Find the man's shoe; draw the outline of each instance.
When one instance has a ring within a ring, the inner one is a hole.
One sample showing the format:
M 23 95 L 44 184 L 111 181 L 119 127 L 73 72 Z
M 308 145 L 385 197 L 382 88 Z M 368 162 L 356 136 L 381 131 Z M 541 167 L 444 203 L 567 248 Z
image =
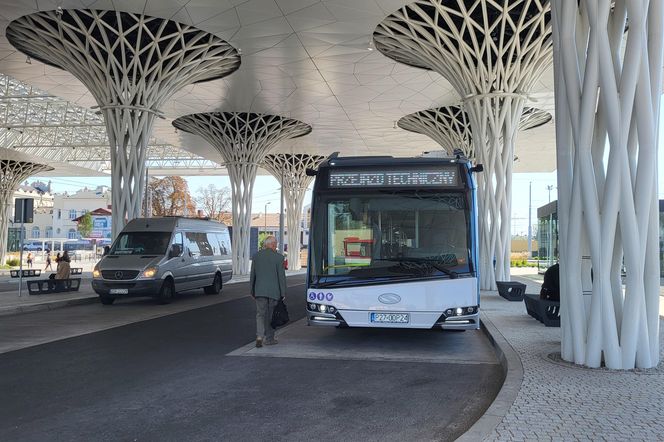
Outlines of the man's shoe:
M 267 340 L 265 341 L 265 345 L 274 345 L 278 344 L 278 340 L 276 339 L 270 339 L 272 340 Z
M 263 339 L 259 337 L 257 338 L 256 339 L 256 345 L 255 343 L 256 348 L 261 348 L 263 345 Z

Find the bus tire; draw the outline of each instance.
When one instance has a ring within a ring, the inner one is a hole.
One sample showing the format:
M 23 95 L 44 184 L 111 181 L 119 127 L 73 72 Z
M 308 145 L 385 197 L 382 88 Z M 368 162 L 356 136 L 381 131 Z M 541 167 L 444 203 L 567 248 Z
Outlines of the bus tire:
M 221 277 L 219 273 L 216 273 L 213 282 L 211 286 L 205 287 L 204 288 L 204 293 L 207 294 L 213 295 L 217 295 L 221 292 L 222 286 L 222 281 Z
M 158 295 L 157 299 L 160 304 L 167 304 L 171 303 L 175 295 L 175 289 L 173 281 L 170 277 L 164 280 L 164 281 Z
M 114 303 L 115 299 L 114 297 L 100 296 L 100 300 L 101 304 L 106 305 L 111 305 Z

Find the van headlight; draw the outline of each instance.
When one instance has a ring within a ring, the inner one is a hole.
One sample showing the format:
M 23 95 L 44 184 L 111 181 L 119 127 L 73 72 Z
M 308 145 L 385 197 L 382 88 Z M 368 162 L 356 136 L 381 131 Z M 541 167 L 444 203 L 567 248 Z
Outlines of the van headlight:
M 156 267 L 149 267 L 142 272 L 141 277 L 146 278 L 152 278 L 156 276 L 158 271 L 158 267 L 154 266 Z
M 95 268 L 92 273 L 93 273 L 93 278 L 99 278 L 101 277 L 101 273 L 99 269 Z

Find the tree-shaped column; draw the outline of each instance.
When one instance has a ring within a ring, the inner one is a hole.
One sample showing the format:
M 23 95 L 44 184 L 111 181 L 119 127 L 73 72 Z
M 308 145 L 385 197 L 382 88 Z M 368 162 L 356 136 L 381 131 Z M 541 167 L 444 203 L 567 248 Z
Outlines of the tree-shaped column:
M 397 123 L 399 128 L 429 136 L 441 146 L 446 155 L 435 155 L 438 156 L 451 156 L 457 148 L 462 150 L 467 159 L 475 160 L 472 148 L 472 135 L 468 117 L 460 106 L 454 105 L 429 109 L 412 113 L 401 118 Z M 522 131 L 535 128 L 552 121 L 552 115 L 546 111 L 531 107 L 525 107 L 518 128 Z
M 510 252 L 511 182 L 514 142 L 526 97 L 551 61 L 552 50 L 549 2 L 539 0 L 418 0 L 403 7 L 389 16 L 379 24 L 373 34 L 375 45 L 382 53 L 398 61 L 432 70 L 444 76 L 452 85 L 463 100 L 472 131 L 473 150 L 477 161 L 485 166 L 485 172 L 479 175 L 481 288 L 496 290 L 495 280 L 509 280 Z
M 22 182 L 29 177 L 44 171 L 54 170 L 51 166 L 32 162 L 12 159 L 0 159 L 0 263 L 5 263 L 7 247 L 7 238 L 10 214 L 8 212 L 11 205 L 13 196 L 15 191 Z
M 224 40 L 193 27 L 172 21 L 129 12 L 69 9 L 37 12 L 14 20 L 7 28 L 6 35 L 11 44 L 34 59 L 68 71 L 87 87 L 96 100 L 105 120 L 111 149 L 113 228 L 114 237 L 120 231 L 126 221 L 140 216 L 144 182 L 147 146 L 155 117 L 161 115 L 159 109 L 176 91 L 189 84 L 224 77 L 239 68 L 240 59 L 236 50 Z
M 660 358 L 659 329 L 660 325 L 659 210 L 657 186 L 658 134 L 662 89 L 664 0 L 573 1 L 552 0 L 554 44 L 559 239 L 561 287 L 561 326 L 563 359 L 592 367 L 606 366 L 615 369 L 648 368 L 657 366 Z M 591 289 L 591 296 L 581 296 L 584 290 Z M 623 264 L 626 276 L 621 278 Z
M 234 274 L 243 275 L 248 274 L 250 261 L 249 236 L 251 224 L 251 214 L 253 187 L 258 167 L 262 164 L 266 154 L 280 141 L 305 135 L 311 132 L 312 127 L 298 120 L 267 114 L 239 112 L 213 112 L 192 114 L 180 117 L 172 123 L 176 128 L 202 137 L 218 150 L 225 163 L 231 181 L 233 229 L 232 241 L 233 267 Z
M 263 167 L 269 171 L 280 183 L 284 190 L 284 195 L 286 202 L 286 209 L 288 232 L 288 255 L 289 269 L 294 270 L 300 269 L 300 241 L 302 212 L 304 197 L 308 186 L 314 178 L 306 174 L 306 169 L 316 169 L 324 161 L 325 157 L 319 155 L 282 153 L 284 154 L 270 154 L 265 157 Z

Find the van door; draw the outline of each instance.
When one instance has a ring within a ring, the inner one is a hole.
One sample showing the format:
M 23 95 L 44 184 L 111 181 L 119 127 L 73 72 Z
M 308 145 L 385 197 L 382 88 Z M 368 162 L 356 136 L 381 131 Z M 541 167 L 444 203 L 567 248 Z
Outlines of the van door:
M 198 232 L 185 232 L 185 241 L 189 254 L 190 260 L 190 264 L 187 268 L 187 277 L 189 282 L 188 287 L 190 289 L 203 287 L 211 284 L 211 279 L 207 282 L 205 259 L 202 254 L 205 253 L 205 246 L 201 238 L 201 235 L 206 235 Z
M 188 264 L 189 257 L 184 245 L 182 232 L 176 232 L 173 238 L 171 245 L 178 245 L 181 251 L 180 255 L 172 258 L 168 260 L 167 265 L 168 266 L 167 270 L 170 270 L 173 275 L 175 283 L 175 289 L 177 292 L 187 290 L 188 281 L 187 278 L 187 272 L 186 268 Z

